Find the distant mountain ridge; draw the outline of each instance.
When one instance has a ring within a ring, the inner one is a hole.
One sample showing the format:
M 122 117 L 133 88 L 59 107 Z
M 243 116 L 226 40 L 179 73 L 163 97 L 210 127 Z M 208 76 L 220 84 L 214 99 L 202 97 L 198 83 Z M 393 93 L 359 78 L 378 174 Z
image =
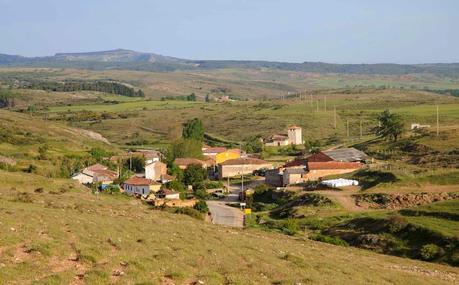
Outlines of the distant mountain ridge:
M 390 74 L 397 75 L 419 73 L 430 73 L 444 75 L 459 75 L 459 63 L 410 64 L 393 64 L 389 63 L 371 64 L 335 64 L 319 62 L 309 62 L 299 63 L 264 61 L 236 60 L 193 60 L 183 59 L 151 53 L 140 52 L 123 49 L 114 49 L 116 50 L 89 52 L 71 53 L 58 53 L 53 56 L 37 57 L 26 57 L 15 55 L 0 54 L 0 66 L 76 68 L 80 68 L 97 70 L 118 69 L 149 71 L 169 72 L 179 70 L 206 70 L 230 68 L 255 69 L 275 69 L 279 70 L 326 73 L 361 74 Z

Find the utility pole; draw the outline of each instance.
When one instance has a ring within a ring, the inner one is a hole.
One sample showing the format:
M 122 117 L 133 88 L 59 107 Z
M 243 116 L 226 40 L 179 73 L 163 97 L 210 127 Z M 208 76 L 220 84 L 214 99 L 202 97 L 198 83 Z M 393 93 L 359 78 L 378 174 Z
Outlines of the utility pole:
M 312 108 L 313 106 L 313 100 L 312 91 L 310 94 L 310 102 Z
M 334 127 L 335 131 L 337 127 L 337 122 L 336 109 L 336 105 L 334 105 Z
M 327 111 L 327 98 L 328 97 L 324 96 L 324 110 Z
M 347 125 L 346 123 L 347 127 L 347 137 L 348 139 L 350 135 L 349 128 L 349 120 L 347 120 Z
M 437 125 L 436 128 L 437 138 L 439 135 L 439 107 L 437 104 L 436 109 L 436 121 Z
M 244 161 L 241 166 L 242 169 L 241 174 L 241 192 L 243 196 L 244 186 Z M 240 143 L 240 153 L 242 153 L 242 146 Z
M 130 171 L 132 171 L 132 152 L 129 152 L 130 156 Z
M 317 104 L 317 112 L 319 112 L 319 101 L 321 100 L 317 99 L 316 103 L 317 102 L 316 106 Z
M 363 136 L 362 123 L 362 119 L 360 119 L 360 138 L 361 140 Z

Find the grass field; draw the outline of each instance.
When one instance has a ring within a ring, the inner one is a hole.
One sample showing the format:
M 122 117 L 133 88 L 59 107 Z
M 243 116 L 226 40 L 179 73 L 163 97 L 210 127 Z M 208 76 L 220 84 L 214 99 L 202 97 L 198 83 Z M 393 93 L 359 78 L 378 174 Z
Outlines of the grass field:
M 399 113 L 405 118 L 407 125 L 412 122 L 435 125 L 436 117 L 436 104 L 440 105 L 440 120 L 442 128 L 450 128 L 456 126 L 459 120 L 459 99 L 453 97 L 423 92 L 392 90 L 371 90 L 365 89 L 351 94 L 328 92 L 320 93 L 313 96 L 312 105 L 309 97 L 302 100 L 281 100 L 265 102 L 249 102 L 213 103 L 174 101 L 155 101 L 135 99 L 115 104 L 97 103 L 78 105 L 49 107 L 48 113 L 51 118 L 60 114 L 87 111 L 100 114 L 105 113 L 119 114 L 126 113 L 136 115 L 131 118 L 125 119 L 111 119 L 87 122 L 73 122 L 75 126 L 99 131 L 111 141 L 118 144 L 123 145 L 134 135 L 147 139 L 153 144 L 167 141 L 170 137 L 158 134 L 166 134 L 176 132 L 186 120 L 197 117 L 203 120 L 207 133 L 232 141 L 242 141 L 252 136 L 259 135 L 265 136 L 278 132 L 283 132 L 289 124 L 295 124 L 303 127 L 305 139 L 325 139 L 335 136 L 342 141 L 358 140 L 360 120 L 362 120 L 363 135 L 368 135 L 371 129 L 375 124 L 375 114 L 387 108 Z M 337 129 L 334 128 L 334 106 L 337 110 Z M 350 138 L 346 134 L 346 125 L 349 120 Z M 157 131 L 157 133 L 147 131 L 140 127 L 146 127 Z M 116 133 L 118 129 L 123 129 L 123 137 Z
M 398 76 L 382 75 L 360 75 L 328 74 L 262 69 L 225 69 L 206 71 L 149 72 L 117 70 L 93 71 L 78 69 L 36 68 L 0 68 L 0 78 L 31 78 L 41 80 L 53 80 L 58 81 L 66 79 L 94 80 L 108 79 L 122 81 L 143 89 L 148 97 L 159 99 L 164 96 L 187 95 L 194 92 L 202 100 L 208 93 L 213 97 L 224 95 L 229 95 L 239 98 L 249 98 L 253 99 L 274 98 L 284 95 L 288 92 L 300 92 L 306 90 L 346 88 L 357 86 L 378 87 L 390 87 L 410 89 L 450 89 L 459 88 L 459 80 L 455 78 L 443 77 L 427 74 L 415 74 Z M 226 91 L 221 92 L 222 88 Z

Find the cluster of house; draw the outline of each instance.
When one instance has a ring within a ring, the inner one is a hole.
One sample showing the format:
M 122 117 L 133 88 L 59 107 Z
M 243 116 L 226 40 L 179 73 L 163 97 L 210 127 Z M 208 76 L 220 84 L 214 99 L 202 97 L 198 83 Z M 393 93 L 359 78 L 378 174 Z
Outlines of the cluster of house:
M 302 128 L 294 125 L 289 127 L 288 126 L 287 134 L 275 134 L 263 140 L 265 146 L 280 146 L 297 145 L 301 145 L 304 143 L 302 133 Z
M 179 192 L 164 188 L 163 184 L 175 179 L 175 177 L 167 174 L 167 165 L 160 161 L 161 155 L 159 152 L 150 150 L 141 150 L 127 154 L 114 156 L 109 159 L 113 162 L 118 162 L 132 158 L 134 156 L 140 156 L 144 158 L 145 164 L 145 173 L 139 173 L 128 179 L 121 185 L 124 192 L 130 195 L 138 195 L 143 197 L 147 197 L 172 200 L 179 199 Z M 99 164 L 95 164 L 85 168 L 72 176 L 72 179 L 78 180 L 82 184 L 98 184 L 103 189 L 112 184 L 119 176 L 118 172 L 110 170 L 106 166 Z
M 319 180 L 326 176 L 343 174 L 352 172 L 364 167 L 369 157 L 365 153 L 354 148 L 342 148 L 338 149 L 325 151 L 313 154 L 307 157 L 294 160 L 286 163 L 283 166 L 266 171 L 266 183 L 274 186 L 283 187 L 289 185 Z
M 216 147 L 204 146 L 202 150 L 204 158 L 203 160 L 192 158 L 176 158 L 175 163 L 180 169 L 186 169 L 190 164 L 200 165 L 205 169 L 211 168 L 216 175 L 215 178 L 219 179 L 252 174 L 254 171 L 262 169 L 268 169 L 273 167 L 271 163 L 257 158 L 250 157 L 245 153 L 239 149 L 228 149 L 224 147 Z
M 111 157 L 110 160 L 115 163 L 120 164 L 120 161 L 125 161 L 135 156 L 140 156 L 144 158 L 145 164 L 144 168 L 145 172 L 136 174 L 122 183 L 121 188 L 127 194 L 140 196 L 150 200 L 179 200 L 179 192 L 165 188 L 164 184 L 176 178 L 167 174 L 167 165 L 161 161 L 161 153 L 151 150 L 139 150 L 139 151 Z M 203 159 L 189 158 L 179 158 L 175 159 L 175 163 L 182 171 L 191 165 L 199 165 L 204 169 L 211 169 L 218 179 L 251 174 L 256 170 L 272 168 L 272 164 L 260 159 L 249 157 L 239 149 L 228 149 L 224 147 L 216 147 L 204 146 L 202 149 L 203 155 Z M 72 176 L 72 179 L 78 180 L 81 184 L 93 184 L 97 183 L 103 189 L 112 184 L 119 176 L 118 172 L 110 170 L 107 166 L 96 164 L 87 167 Z

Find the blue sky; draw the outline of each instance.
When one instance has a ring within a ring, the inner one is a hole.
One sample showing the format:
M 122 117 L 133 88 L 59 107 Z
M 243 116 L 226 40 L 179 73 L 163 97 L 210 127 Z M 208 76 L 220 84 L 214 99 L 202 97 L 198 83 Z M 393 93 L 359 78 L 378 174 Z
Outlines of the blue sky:
M 298 0 L 161 0 L 73 0 L 0 0 L 0 53 L 40 56 L 63 52 L 96 51 L 123 48 L 193 59 L 244 59 L 300 62 L 307 61 L 318 61 L 342 63 L 372 63 L 383 62 L 406 63 L 459 62 L 459 1 L 453 0 L 324 0 L 318 1 Z

